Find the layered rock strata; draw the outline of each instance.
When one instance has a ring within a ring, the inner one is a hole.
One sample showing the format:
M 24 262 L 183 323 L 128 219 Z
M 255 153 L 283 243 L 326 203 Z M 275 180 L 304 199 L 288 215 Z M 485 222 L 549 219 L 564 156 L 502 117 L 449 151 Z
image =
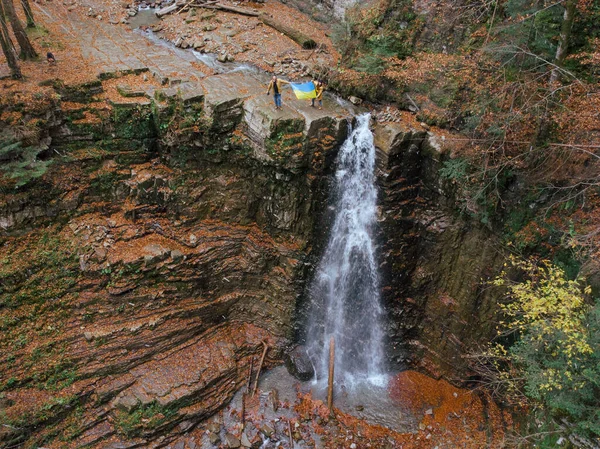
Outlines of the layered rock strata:
M 402 123 L 382 123 L 375 128 L 375 141 L 379 151 L 380 219 L 382 271 L 384 288 L 383 295 L 388 311 L 388 347 L 392 366 L 417 366 L 433 375 L 460 381 L 468 381 L 470 374 L 467 354 L 478 349 L 480 342 L 489 341 L 495 334 L 495 325 L 497 292 L 485 286 L 501 269 L 502 259 L 497 238 L 487 228 L 459 214 L 451 183 L 440 177 L 439 170 L 452 154 L 442 150 L 440 138 L 419 125 L 412 126 Z
M 170 87 L 137 87 L 143 94 L 119 99 L 103 97 L 103 82 L 60 89 L 62 99 L 44 113 L 46 144 L 56 155 L 47 173 L 22 191 L 5 195 L 0 206 L 4 246 L 0 296 L 0 317 L 5 337 L 2 341 L 3 412 L 11 426 L 1 434 L 3 444 L 52 441 L 60 434 L 76 445 L 99 446 L 128 441 L 149 446 L 165 444 L 165 436 L 185 431 L 226 404 L 237 390 L 247 383 L 253 358 L 255 374 L 264 342 L 269 347 L 264 367 L 279 363 L 292 336 L 295 302 L 305 279 L 305 259 L 313 237 L 314 218 L 326 193 L 320 187 L 347 129 L 347 112 L 341 109 L 319 111 L 302 104 L 276 112 L 265 95 L 264 80 L 245 72 L 211 77 Z

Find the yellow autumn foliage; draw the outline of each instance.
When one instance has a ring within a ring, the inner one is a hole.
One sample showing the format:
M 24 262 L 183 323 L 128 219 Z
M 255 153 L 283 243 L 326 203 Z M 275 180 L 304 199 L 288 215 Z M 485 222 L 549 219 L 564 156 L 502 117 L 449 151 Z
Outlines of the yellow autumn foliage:
M 547 261 L 518 260 L 513 257 L 505 267 L 512 267 L 524 273 L 524 279 L 520 282 L 511 282 L 505 271 L 493 282 L 496 286 L 507 287 L 509 301 L 500 305 L 505 317 L 498 332 L 500 336 L 516 333 L 537 351 L 543 351 L 551 358 L 559 358 L 565 362 L 561 369 L 546 367 L 539 374 L 543 380 L 539 385 L 540 390 L 561 390 L 563 376 L 572 379 L 572 370 L 577 368 L 578 363 L 581 358 L 593 352 L 584 323 L 585 315 L 588 308 L 585 301 L 585 295 L 590 295 L 590 287 L 582 287 L 580 280 L 569 280 L 563 270 Z M 490 354 L 498 358 L 505 358 L 508 352 L 501 344 L 493 344 Z M 519 363 L 526 361 L 512 360 Z

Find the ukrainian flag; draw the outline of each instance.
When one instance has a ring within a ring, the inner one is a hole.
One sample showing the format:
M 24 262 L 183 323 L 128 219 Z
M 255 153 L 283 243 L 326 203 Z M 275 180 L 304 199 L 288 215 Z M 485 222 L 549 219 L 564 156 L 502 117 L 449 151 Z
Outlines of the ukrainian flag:
M 316 98 L 316 92 L 314 83 L 311 81 L 304 83 L 300 84 L 294 83 L 290 83 L 296 97 L 301 100 L 304 99 L 309 99 Z

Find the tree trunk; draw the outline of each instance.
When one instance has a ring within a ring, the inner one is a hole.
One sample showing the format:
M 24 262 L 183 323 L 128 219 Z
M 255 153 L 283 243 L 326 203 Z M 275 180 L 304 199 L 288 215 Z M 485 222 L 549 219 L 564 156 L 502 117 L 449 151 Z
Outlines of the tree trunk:
M 551 92 L 546 101 L 545 109 L 540 118 L 539 122 L 538 131 L 534 143 L 541 144 L 547 140 L 550 134 L 551 126 L 551 111 L 556 91 L 554 85 L 560 78 L 561 72 L 561 68 L 568 54 L 568 49 L 570 42 L 571 34 L 576 12 L 576 0 L 567 0 L 565 6 L 562 25 L 557 48 L 554 60 L 554 67 L 552 68 L 549 80 L 549 88 Z
M 10 20 L 12 29 L 21 51 L 20 54 L 21 59 L 32 59 L 38 56 L 28 37 L 22 24 L 16 14 L 13 2 L 13 0 L 2 0 L 6 17 Z
M 29 0 L 21 0 L 21 4 L 26 16 L 26 21 L 28 29 L 29 28 L 34 28 L 36 25 L 34 19 L 33 13 L 30 5 Z
M 22 75 L 12 43 L 9 36 L 8 29 L 6 23 L 3 9 L 0 2 L 0 45 L 5 56 L 10 70 L 12 78 L 17 79 L 21 79 Z
M 313 49 L 317 47 L 317 43 L 310 37 L 295 29 L 293 29 L 283 23 L 278 21 L 275 19 L 264 14 L 260 14 L 260 19 L 264 24 L 282 33 L 300 45 L 304 49 Z
M 550 80 L 551 84 L 558 80 L 560 73 L 559 69 L 563 64 L 568 54 L 568 49 L 574 20 L 576 12 L 576 0 L 567 0 L 564 13 L 558 45 L 555 56 L 554 64 L 557 66 L 552 69 Z

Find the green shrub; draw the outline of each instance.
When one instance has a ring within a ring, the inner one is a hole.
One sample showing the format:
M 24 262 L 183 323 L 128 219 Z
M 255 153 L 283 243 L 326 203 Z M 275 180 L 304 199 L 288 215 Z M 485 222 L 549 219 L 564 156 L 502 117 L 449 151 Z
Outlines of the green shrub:
M 500 305 L 504 315 L 499 328 L 499 342 L 492 345 L 486 355 L 491 360 L 496 384 L 502 385 L 504 396 L 532 411 L 529 416 L 534 439 L 543 447 L 554 447 L 558 438 L 574 434 L 595 442 L 600 437 L 600 300 L 592 306 L 586 301 L 592 290 L 580 280 L 570 280 L 562 269 L 548 262 L 520 261 L 511 259 L 511 271 L 522 279 L 514 283 L 506 273 L 495 280 L 494 284 L 507 289 L 509 301 Z
M 15 141 L 11 139 L 4 140 L 0 139 L 0 161 L 5 161 L 0 165 L 0 169 L 8 179 L 14 180 L 14 188 L 22 187 L 45 174 L 51 162 L 50 160 L 41 160 L 39 157 L 43 150 L 39 147 L 35 146 L 23 146 L 22 141 Z
M 127 412 L 123 410 L 117 410 L 115 413 L 115 423 L 120 432 L 129 438 L 141 435 L 145 429 L 153 429 L 167 422 L 177 414 L 176 410 L 162 405 L 155 401 L 145 405 L 140 405 L 131 411 Z
M 443 166 L 439 169 L 439 174 L 442 179 L 444 179 L 456 181 L 465 179 L 468 173 L 469 167 L 468 161 L 464 158 L 456 158 L 452 159 L 449 159 L 443 162 Z
M 382 72 L 385 68 L 385 61 L 379 56 L 370 54 L 361 57 L 357 62 L 354 67 L 357 71 L 364 72 L 370 74 L 378 74 Z

